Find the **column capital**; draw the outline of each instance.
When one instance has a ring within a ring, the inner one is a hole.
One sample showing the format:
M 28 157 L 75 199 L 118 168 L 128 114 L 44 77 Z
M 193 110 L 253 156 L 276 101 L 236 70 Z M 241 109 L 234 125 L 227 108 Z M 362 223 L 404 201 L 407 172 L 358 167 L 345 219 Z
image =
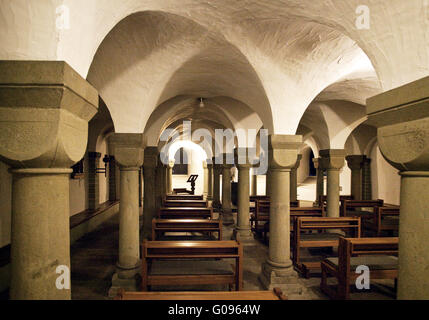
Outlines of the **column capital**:
M 365 158 L 365 156 L 363 155 L 350 155 L 345 157 L 349 168 L 352 170 L 359 170 L 362 168 Z
M 109 137 L 109 141 L 113 147 L 113 151 L 116 160 L 119 164 L 121 168 L 138 168 L 142 166 L 144 161 L 144 148 L 146 143 L 145 138 L 143 134 L 133 133 L 115 133 Z
M 378 128 L 377 141 L 383 157 L 393 166 L 401 171 L 429 171 L 429 77 L 427 77 L 391 90 L 370 98 L 367 101 L 368 124 L 372 125 Z
M 302 158 L 302 154 L 298 154 L 296 163 L 295 164 L 292 168 L 293 169 L 298 169 L 299 165 L 300 167 L 300 162 Z
M 234 161 L 238 169 L 250 169 L 253 165 L 255 159 L 251 158 L 251 154 L 250 150 L 254 149 L 255 151 L 255 148 L 236 148 L 234 151 Z
M 2 125 L 0 132 L 0 159 L 15 168 L 68 168 L 81 159 L 85 152 L 87 146 L 88 132 L 88 122 L 97 112 L 99 100 L 98 93 L 94 88 L 65 62 L 57 61 L 0 61 L 0 121 Z
M 168 166 L 169 168 L 173 168 L 175 163 L 175 160 L 169 160 Z
M 296 164 L 298 157 L 298 150 L 302 143 L 302 135 L 270 135 L 268 140 L 269 154 L 269 165 L 270 169 L 291 169 Z
M 143 166 L 146 168 L 156 168 L 158 163 L 158 157 L 159 151 L 158 153 L 158 148 L 154 146 L 149 146 L 144 149 L 144 161 Z
M 319 169 L 320 165 L 320 158 L 313 158 L 312 160 L 315 168 L 318 169 Z M 320 169 L 322 169 L 321 167 Z
M 341 169 L 344 165 L 345 156 L 346 154 L 344 149 L 326 149 L 324 150 L 320 150 L 319 155 L 320 153 L 321 159 L 320 157 L 319 165 L 324 169 L 329 170 L 333 170 L 331 169 L 337 170 Z

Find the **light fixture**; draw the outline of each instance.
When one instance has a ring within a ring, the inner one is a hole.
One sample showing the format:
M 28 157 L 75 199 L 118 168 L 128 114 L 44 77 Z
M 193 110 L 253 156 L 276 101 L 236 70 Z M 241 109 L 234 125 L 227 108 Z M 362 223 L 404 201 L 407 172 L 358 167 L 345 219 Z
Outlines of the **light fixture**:
M 200 102 L 199 106 L 200 108 L 204 108 L 205 106 L 204 101 L 203 103 L 203 98 L 200 98 Z

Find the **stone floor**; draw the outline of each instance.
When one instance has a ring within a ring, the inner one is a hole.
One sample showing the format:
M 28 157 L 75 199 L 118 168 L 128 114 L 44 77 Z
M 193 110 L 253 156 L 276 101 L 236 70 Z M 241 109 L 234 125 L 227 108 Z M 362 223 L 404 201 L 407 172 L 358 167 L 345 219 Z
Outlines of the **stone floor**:
M 85 236 L 76 242 L 71 248 L 71 261 L 72 299 L 98 299 L 96 300 L 108 299 L 108 292 L 115 269 L 115 264 L 117 259 L 118 245 L 118 217 L 116 216 L 106 222 L 93 232 Z M 259 240 L 256 240 L 244 246 L 244 253 L 243 276 L 244 280 L 243 287 L 244 290 L 262 290 L 258 278 L 262 262 L 266 259 L 268 252 L 268 247 Z M 355 293 L 351 295 L 351 299 L 394 299 L 393 290 L 393 281 L 371 281 L 371 291 L 364 293 Z M 301 279 L 308 290 L 308 297 L 311 299 L 328 299 L 319 289 L 320 281 L 320 277 L 316 275 L 309 279 Z M 224 239 L 230 239 L 232 232 L 232 227 L 225 227 L 224 232 Z

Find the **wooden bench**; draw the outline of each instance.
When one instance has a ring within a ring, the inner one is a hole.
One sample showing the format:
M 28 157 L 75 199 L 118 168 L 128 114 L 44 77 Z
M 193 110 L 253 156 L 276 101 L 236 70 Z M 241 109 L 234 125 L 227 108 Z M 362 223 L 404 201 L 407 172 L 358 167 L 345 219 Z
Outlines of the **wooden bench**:
M 271 291 L 213 291 L 209 292 L 199 291 L 177 292 L 127 292 L 123 289 L 119 289 L 117 296 L 113 299 L 118 300 L 186 300 L 190 301 L 201 300 L 212 300 L 216 301 L 235 300 L 241 301 L 246 300 L 287 300 L 287 298 L 279 288 L 275 288 Z
M 222 240 L 222 220 L 196 219 L 152 219 L 152 241 L 158 240 L 158 236 L 167 232 L 188 232 L 209 233 L 210 236 L 212 232 L 213 233 L 217 233 L 217 240 Z
M 213 219 L 213 208 L 199 208 L 195 207 L 191 208 L 179 207 L 171 207 L 167 208 L 163 207 L 158 210 L 158 218 L 161 219 Z
M 327 195 L 323 195 L 319 196 L 319 203 L 318 201 L 319 206 L 325 207 L 325 211 L 326 210 L 327 202 Z M 353 200 L 353 196 L 351 195 L 340 195 L 339 199 L 340 201 L 339 203 L 344 200 Z
M 250 215 L 250 220 L 251 230 L 256 233 L 260 233 L 264 235 L 266 228 L 263 226 L 269 221 L 270 207 L 270 201 L 268 200 L 256 200 L 256 203 L 255 212 Z M 297 208 L 299 204 L 298 201 L 291 201 L 290 204 L 290 208 Z M 262 223 L 264 224 L 259 224 Z
M 336 218 L 332 217 L 298 217 L 294 219 L 294 229 L 292 239 L 292 259 L 294 266 L 304 277 L 309 278 L 310 276 L 310 272 L 320 270 L 320 261 L 311 261 L 301 262 L 301 248 L 313 248 L 334 247 L 338 246 L 339 237 L 342 236 L 341 231 L 354 237 L 360 237 L 361 231 L 361 227 L 360 218 L 356 217 L 351 218 L 345 217 Z
M 355 283 L 356 279 L 360 274 L 355 273 L 356 267 L 360 265 L 364 265 L 368 267 L 370 271 L 370 279 L 395 279 L 395 287 L 398 273 L 398 259 L 392 255 L 397 255 L 398 251 L 398 238 L 357 238 L 353 239 L 341 237 L 339 243 L 338 258 L 329 258 L 324 260 L 321 265 L 322 270 L 321 287 L 322 292 L 326 293 L 330 298 L 337 299 L 349 299 L 350 291 L 350 284 Z M 329 276 L 335 277 L 338 282 L 336 290 L 331 287 L 326 283 Z
M 376 237 L 382 236 L 383 232 L 386 231 L 391 232 L 398 231 L 399 227 L 399 219 L 400 207 L 396 205 L 390 205 L 384 204 L 386 205 L 380 207 L 376 207 L 372 219 L 368 219 L 363 225 L 364 228 L 374 233 Z
M 207 208 L 208 206 L 208 201 L 206 200 L 165 200 L 163 204 L 164 207 L 192 207 Z
M 258 195 L 256 196 L 250 196 L 249 199 L 250 204 L 249 208 L 251 213 L 255 212 L 256 208 L 256 202 L 259 200 L 269 201 L 271 197 L 263 195 Z
M 235 241 L 150 241 L 144 240 L 142 246 L 142 291 L 148 291 L 148 286 L 157 285 L 172 285 L 227 284 L 231 288 L 234 284 L 236 292 L 242 290 L 242 285 L 243 273 L 242 269 L 243 257 L 243 247 L 239 242 Z M 235 265 L 233 269 L 226 261 L 221 259 L 235 259 Z
M 164 200 L 203 200 L 203 195 L 187 195 L 171 194 L 167 194 Z
M 291 225 L 290 229 L 291 233 L 293 232 L 294 228 L 294 219 L 298 217 L 324 217 L 326 213 L 324 207 L 291 207 L 290 210 L 290 217 Z M 265 244 L 266 243 L 268 243 L 267 235 L 269 232 L 269 220 L 264 226 L 264 231 L 263 235 Z
M 384 202 L 381 198 L 377 200 L 341 200 L 340 215 L 342 217 L 360 217 L 363 228 L 364 228 L 368 220 L 373 218 L 378 206 L 379 207 L 384 206 Z

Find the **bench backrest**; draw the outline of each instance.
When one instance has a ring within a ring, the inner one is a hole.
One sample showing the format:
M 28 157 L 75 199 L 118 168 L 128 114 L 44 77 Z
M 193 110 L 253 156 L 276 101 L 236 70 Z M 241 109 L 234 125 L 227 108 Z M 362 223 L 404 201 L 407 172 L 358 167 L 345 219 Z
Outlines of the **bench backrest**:
M 378 200 L 341 200 L 341 204 L 340 213 L 341 216 L 346 216 L 347 212 L 348 209 L 357 208 L 374 208 L 379 207 L 384 205 L 384 200 L 380 199 L 376 199 Z
M 208 207 L 208 201 L 206 200 L 165 200 L 163 204 L 164 207 L 204 207 L 202 208 Z
M 152 240 L 156 240 L 157 231 L 176 232 L 197 232 L 206 231 L 215 232 L 219 232 L 219 241 L 223 237 L 221 236 L 222 228 L 222 220 L 198 219 L 152 219 Z
M 269 216 L 270 210 L 270 200 L 256 200 L 255 209 L 255 218 L 257 221 L 259 217 L 264 216 Z M 299 208 L 298 205 L 299 205 L 298 201 L 291 201 L 290 204 L 290 208 Z
M 268 200 L 269 202 L 270 197 L 268 196 L 262 195 L 258 195 L 256 196 L 250 196 L 249 199 L 250 202 L 256 202 L 258 200 Z
M 242 258 L 242 246 L 239 242 L 231 240 L 229 241 L 151 241 L 143 240 L 142 253 L 144 259 L 150 259 L 154 258 L 158 259 L 195 258 Z
M 292 218 L 296 216 L 304 216 L 321 217 L 325 216 L 325 208 L 323 207 L 291 207 L 290 210 L 290 214 L 291 218 Z
M 326 206 L 327 202 L 327 195 L 323 195 L 319 196 L 319 206 Z M 353 196 L 351 195 L 340 195 L 339 199 L 340 201 L 345 200 L 353 200 Z
M 356 217 L 338 217 L 340 218 L 332 217 L 297 217 L 294 222 L 294 230 L 295 238 L 299 240 L 299 234 L 304 231 L 320 231 L 327 230 L 340 229 L 347 232 L 351 232 L 355 237 L 360 237 L 361 231 L 361 223 L 360 218 Z
M 158 218 L 163 219 L 213 219 L 213 208 L 199 208 L 195 207 L 191 208 L 177 207 L 171 207 L 167 208 L 163 207 L 158 210 Z
M 167 194 L 164 200 L 203 200 L 203 195 L 185 195 L 173 194 L 169 194 L 168 196 Z

